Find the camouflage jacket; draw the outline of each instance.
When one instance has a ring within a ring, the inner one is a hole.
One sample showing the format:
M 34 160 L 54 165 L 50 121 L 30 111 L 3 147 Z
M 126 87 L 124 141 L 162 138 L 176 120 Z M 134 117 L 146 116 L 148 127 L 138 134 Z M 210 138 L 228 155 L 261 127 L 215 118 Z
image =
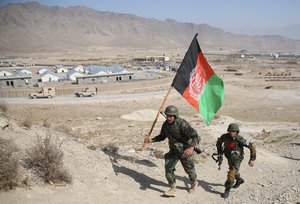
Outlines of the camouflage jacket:
M 154 142 L 164 141 L 167 137 L 170 149 L 176 149 L 181 148 L 180 152 L 181 151 L 187 147 L 193 146 L 195 147 L 200 141 L 201 140 L 196 130 L 191 127 L 187 121 L 179 117 L 175 119 L 174 123 L 170 124 L 169 124 L 165 121 L 162 126 L 160 134 L 153 138 L 152 141 Z
M 256 158 L 256 149 L 254 143 L 250 142 L 250 141 L 243 138 L 242 136 L 238 135 L 232 138 L 227 132 L 226 134 L 224 134 L 220 137 L 218 139 L 216 145 L 218 153 L 219 154 L 225 154 L 226 158 L 231 159 L 239 158 L 243 158 L 244 152 L 244 147 L 246 147 L 250 149 L 250 160 L 255 160 Z

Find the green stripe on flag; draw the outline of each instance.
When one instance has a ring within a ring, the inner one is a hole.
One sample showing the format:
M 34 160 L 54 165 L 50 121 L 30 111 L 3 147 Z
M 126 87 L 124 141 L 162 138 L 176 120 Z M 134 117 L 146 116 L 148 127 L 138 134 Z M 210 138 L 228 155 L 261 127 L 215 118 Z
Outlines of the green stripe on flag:
M 206 82 L 204 91 L 201 95 L 199 103 L 199 107 L 200 113 L 204 119 L 207 125 L 209 125 L 215 114 L 221 106 L 224 99 L 224 88 L 223 81 L 215 74 L 210 77 L 208 81 Z

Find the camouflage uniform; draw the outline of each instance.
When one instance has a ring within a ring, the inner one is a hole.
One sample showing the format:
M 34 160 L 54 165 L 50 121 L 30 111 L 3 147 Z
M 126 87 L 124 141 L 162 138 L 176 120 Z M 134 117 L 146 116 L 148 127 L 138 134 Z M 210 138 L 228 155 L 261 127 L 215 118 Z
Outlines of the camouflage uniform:
M 220 154 L 221 156 L 224 152 L 226 159 L 227 157 L 229 167 L 229 171 L 227 175 L 227 180 L 225 184 L 226 189 L 230 189 L 233 186 L 235 179 L 237 180 L 241 179 L 239 171 L 240 166 L 242 161 L 244 157 L 244 148 L 242 147 L 246 147 L 250 149 L 250 160 L 255 160 L 256 158 L 256 149 L 253 143 L 245 139 L 242 136 L 238 135 L 234 136 L 236 137 L 231 137 L 228 132 L 220 137 L 219 137 L 216 144 L 219 156 Z
M 152 139 L 153 142 L 157 142 L 162 141 L 168 138 L 169 146 L 169 152 L 165 156 L 165 175 L 168 182 L 170 186 L 175 185 L 175 177 L 174 173 L 177 162 L 180 161 L 185 171 L 189 177 L 192 182 L 196 182 L 197 178 L 196 172 L 194 166 L 194 156 L 192 155 L 188 157 L 183 157 L 183 151 L 189 147 L 198 145 L 200 141 L 200 137 L 198 136 L 197 131 L 192 128 L 187 121 L 177 116 L 175 120 L 172 124 L 168 124 L 166 120 L 162 126 L 160 134 Z

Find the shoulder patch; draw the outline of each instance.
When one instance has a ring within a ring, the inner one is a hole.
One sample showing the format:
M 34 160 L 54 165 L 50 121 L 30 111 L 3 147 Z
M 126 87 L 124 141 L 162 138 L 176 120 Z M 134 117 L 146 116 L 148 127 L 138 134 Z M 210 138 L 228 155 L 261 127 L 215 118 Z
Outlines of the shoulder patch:
M 249 146 L 251 142 L 250 140 L 246 140 L 246 145 Z

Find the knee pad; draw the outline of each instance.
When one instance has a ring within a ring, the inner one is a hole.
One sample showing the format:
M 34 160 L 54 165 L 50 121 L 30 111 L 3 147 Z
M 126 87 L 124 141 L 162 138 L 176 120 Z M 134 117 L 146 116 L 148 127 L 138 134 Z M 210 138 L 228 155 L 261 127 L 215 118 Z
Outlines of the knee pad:
M 236 171 L 234 170 L 230 170 L 227 175 L 227 180 L 225 184 L 226 187 L 231 187 L 234 183 L 236 175 Z

